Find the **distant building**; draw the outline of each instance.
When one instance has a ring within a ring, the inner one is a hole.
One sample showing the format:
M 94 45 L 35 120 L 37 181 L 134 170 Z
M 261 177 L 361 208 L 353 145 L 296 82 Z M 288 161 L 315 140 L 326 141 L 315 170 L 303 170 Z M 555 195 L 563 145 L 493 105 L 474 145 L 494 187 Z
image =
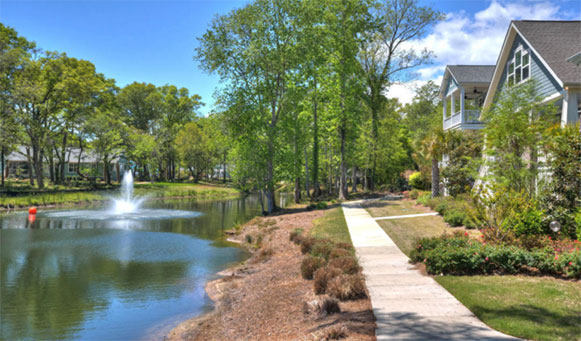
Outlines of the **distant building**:
M 79 178 L 78 170 L 84 170 L 93 169 L 93 172 L 86 172 L 92 174 L 93 178 L 104 179 L 104 164 L 94 153 L 84 150 L 79 161 L 80 148 L 68 148 L 65 157 L 65 178 L 70 179 Z M 27 150 L 25 146 L 19 146 L 17 149 L 5 157 L 4 168 L 0 169 L 6 178 L 28 178 L 30 173 Z M 125 167 L 124 159 L 116 157 L 111 162 L 110 175 L 112 181 L 119 181 Z M 46 161 L 43 165 L 44 175 L 48 177 L 50 173 L 49 165 Z M 59 160 L 55 158 L 54 163 L 55 167 Z

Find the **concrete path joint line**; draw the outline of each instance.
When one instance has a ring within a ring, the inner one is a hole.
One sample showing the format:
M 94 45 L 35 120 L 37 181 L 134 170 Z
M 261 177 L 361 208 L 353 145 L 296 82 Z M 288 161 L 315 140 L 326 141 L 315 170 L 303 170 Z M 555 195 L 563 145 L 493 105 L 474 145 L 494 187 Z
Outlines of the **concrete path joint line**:
M 429 276 L 424 276 L 409 263 L 409 258 L 402 252 L 368 212 L 360 206 L 363 201 L 342 203 L 343 210 L 351 238 L 364 273 L 377 325 L 376 334 L 377 340 L 502 340 L 515 339 L 490 328 L 479 320 L 452 295 Z
M 434 212 L 430 213 L 412 214 L 406 215 L 392 216 L 378 217 L 372 218 L 375 220 L 385 220 L 392 219 L 411 218 L 415 217 L 434 216 L 439 214 L 437 213 Z

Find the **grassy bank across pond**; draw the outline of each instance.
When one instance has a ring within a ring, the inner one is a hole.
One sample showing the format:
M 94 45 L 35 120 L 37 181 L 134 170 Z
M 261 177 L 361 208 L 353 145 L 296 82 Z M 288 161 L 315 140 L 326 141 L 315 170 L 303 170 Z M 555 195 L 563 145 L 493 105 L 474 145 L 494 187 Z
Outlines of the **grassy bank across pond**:
M 524 276 L 503 275 L 505 276 L 436 276 L 435 280 L 456 297 L 459 301 L 470 309 L 478 318 L 491 327 L 510 335 L 532 340 L 581 340 L 581 282 L 551 278 Z M 400 249 L 409 256 L 410 251 L 415 247 L 415 242 L 418 238 L 439 236 L 445 233 L 462 230 L 448 226 L 441 216 L 430 216 L 389 220 L 379 220 L 379 224 Z M 363 205 L 373 217 L 401 215 L 426 212 L 427 208 L 417 206 L 412 200 L 380 200 L 367 202 Z M 479 230 L 466 230 L 471 235 L 479 235 Z
M 221 199 L 240 196 L 240 192 L 235 189 L 223 186 L 187 183 L 169 183 L 161 182 L 159 183 L 136 183 L 134 187 L 134 195 L 141 196 L 146 196 L 150 198 L 179 197 L 212 198 L 219 198 Z M 70 204 L 88 203 L 96 201 L 104 201 L 117 194 L 117 190 L 97 190 L 95 191 L 61 192 L 40 193 L 17 196 L 0 196 L 0 209 L 17 208 L 32 206 L 65 205 Z

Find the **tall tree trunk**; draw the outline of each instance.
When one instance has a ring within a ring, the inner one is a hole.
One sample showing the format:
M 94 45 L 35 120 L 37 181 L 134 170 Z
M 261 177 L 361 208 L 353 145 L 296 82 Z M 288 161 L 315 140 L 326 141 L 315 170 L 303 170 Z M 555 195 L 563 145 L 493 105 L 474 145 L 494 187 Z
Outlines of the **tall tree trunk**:
M 364 191 L 368 191 L 369 190 L 368 183 L 368 169 L 367 166 L 364 170 L 363 179 L 363 189 Z
M 341 147 L 340 150 L 340 159 L 339 182 L 339 189 L 338 199 L 345 200 L 347 197 L 346 188 L 347 190 L 346 177 L 345 152 L 345 130 L 344 126 L 340 128 Z
M 317 200 L 321 193 L 319 182 L 319 151 L 318 116 L 318 109 L 317 86 L 317 80 L 314 76 L 314 87 L 313 110 L 313 118 L 314 122 L 313 129 L 313 188 L 313 199 Z
M 28 169 L 28 173 L 29 181 L 30 185 L 33 186 L 35 185 L 33 170 L 33 165 L 32 158 L 30 152 L 30 148 L 28 147 L 26 147 Z
M 358 181 L 357 174 L 357 166 L 353 166 L 352 169 L 352 191 L 353 193 L 357 192 L 357 179 Z
M 274 156 L 274 132 L 276 124 L 276 107 L 274 102 L 271 109 L 271 122 L 269 126 L 268 138 L 267 145 L 268 149 L 267 172 L 267 209 L 269 214 L 273 212 L 276 208 L 275 198 L 274 191 Z
M 228 153 L 224 152 L 223 157 L 223 168 L 222 166 L 223 172 L 223 183 L 226 183 L 226 160 L 227 154 Z
M 60 163 L 58 171 L 59 176 L 61 184 L 62 183 L 64 183 L 65 179 L 65 174 L 66 154 L 66 148 L 68 136 L 69 135 L 65 132 L 63 135 L 61 150 L 60 155 Z
M 296 177 L 295 179 L 294 190 L 294 199 L 295 203 L 300 203 L 301 198 L 300 181 L 300 177 Z
M 305 145 L 304 149 L 305 165 L 305 188 L 307 197 L 309 198 L 311 197 L 310 193 L 309 182 L 309 175 L 308 158 L 307 149 Z
M 40 146 L 40 142 L 38 141 L 34 141 L 36 142 L 33 146 L 33 164 L 36 177 L 37 184 L 40 189 L 44 188 L 43 169 L 43 159 L 44 155 L 43 150 Z
M 431 170 L 432 176 L 432 197 L 437 197 L 440 195 L 439 184 L 439 173 L 438 158 L 432 158 L 432 166 Z
M 0 152 L 1 172 L 2 170 L 1 181 L 1 187 L 4 187 L 5 185 L 5 173 L 6 169 L 5 164 L 5 157 L 6 149 L 3 145 Z

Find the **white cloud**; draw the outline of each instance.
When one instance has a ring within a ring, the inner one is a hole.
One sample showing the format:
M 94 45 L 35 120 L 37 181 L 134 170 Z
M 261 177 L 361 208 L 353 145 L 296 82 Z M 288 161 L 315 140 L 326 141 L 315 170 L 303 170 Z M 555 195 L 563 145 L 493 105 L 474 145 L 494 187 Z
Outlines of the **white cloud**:
M 399 97 L 401 103 L 409 103 L 414 95 L 413 86 L 429 80 L 441 79 L 446 65 L 495 65 L 511 20 L 556 20 L 570 17 L 570 13 L 560 13 L 560 5 L 550 2 L 518 3 L 504 3 L 493 0 L 487 8 L 472 15 L 468 15 L 463 11 L 447 13 L 447 18 L 433 27 L 432 31 L 425 37 L 408 43 L 405 47 L 419 50 L 426 48 L 435 53 L 435 59 L 433 64 L 416 70 L 419 80 L 392 86 L 387 94 L 389 98 Z

